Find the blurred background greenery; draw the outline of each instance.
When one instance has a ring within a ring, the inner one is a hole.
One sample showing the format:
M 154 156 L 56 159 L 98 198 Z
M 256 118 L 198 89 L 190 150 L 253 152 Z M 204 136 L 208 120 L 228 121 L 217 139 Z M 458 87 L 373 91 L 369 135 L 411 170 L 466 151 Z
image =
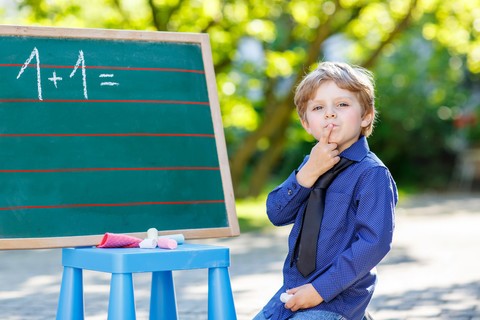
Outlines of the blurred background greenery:
M 309 151 L 314 142 L 299 125 L 292 100 L 295 86 L 302 77 L 321 60 L 338 60 L 368 67 L 376 76 L 377 98 L 376 104 L 380 114 L 373 136 L 369 139 L 371 148 L 389 167 L 402 192 L 446 191 L 467 185 L 469 189 L 479 186 L 474 179 L 480 169 L 464 170 L 466 155 L 480 149 L 480 130 L 477 121 L 480 115 L 480 0 L 264 0 L 28 0 L 0 0 L 0 23 L 9 24 L 208 33 L 210 37 L 234 187 L 244 225 L 253 228 L 263 221 L 250 218 L 263 211 L 265 193 L 289 174 Z

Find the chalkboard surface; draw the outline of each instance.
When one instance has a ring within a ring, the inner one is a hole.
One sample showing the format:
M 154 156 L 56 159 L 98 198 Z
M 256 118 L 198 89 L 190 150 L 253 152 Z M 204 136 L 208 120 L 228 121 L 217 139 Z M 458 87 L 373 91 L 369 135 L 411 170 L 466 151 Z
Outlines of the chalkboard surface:
M 74 29 L 8 26 L 0 27 L 0 249 L 44 248 L 89 245 L 98 244 L 104 232 L 123 233 L 143 237 L 148 228 L 154 227 L 163 233 L 183 233 L 188 238 L 207 238 L 239 235 L 238 227 L 208 36 L 204 34 L 169 33 L 94 29 Z

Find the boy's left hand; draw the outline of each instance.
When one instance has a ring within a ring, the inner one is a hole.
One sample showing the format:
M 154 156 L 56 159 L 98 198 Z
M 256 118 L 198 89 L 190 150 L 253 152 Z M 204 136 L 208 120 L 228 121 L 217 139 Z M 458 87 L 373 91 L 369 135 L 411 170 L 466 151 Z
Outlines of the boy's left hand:
M 285 304 L 285 308 L 289 309 L 294 312 L 300 309 L 305 309 L 314 307 L 318 305 L 324 301 L 323 299 L 313 286 L 313 285 L 309 283 L 302 286 L 287 290 L 287 293 L 294 295 Z

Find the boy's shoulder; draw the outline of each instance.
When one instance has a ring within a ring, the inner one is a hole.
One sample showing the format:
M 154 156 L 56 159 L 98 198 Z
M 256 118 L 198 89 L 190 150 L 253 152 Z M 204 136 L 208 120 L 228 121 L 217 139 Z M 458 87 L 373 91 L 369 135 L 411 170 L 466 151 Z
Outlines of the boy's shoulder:
M 385 165 L 375 153 L 371 151 L 368 143 L 366 138 L 363 135 L 360 139 L 343 152 L 343 156 L 353 161 L 357 162 L 357 167 L 362 167 L 366 168 L 371 167 L 386 167 Z
M 372 167 L 385 167 L 386 169 L 386 165 L 383 162 L 376 154 L 371 151 L 368 151 L 363 161 L 366 161 L 366 165 L 367 164 Z
M 356 162 L 352 167 L 351 174 L 360 178 L 369 172 L 374 172 L 371 170 L 379 170 L 388 172 L 390 175 L 388 168 L 383 162 L 374 152 L 368 151 L 366 155 L 359 161 Z

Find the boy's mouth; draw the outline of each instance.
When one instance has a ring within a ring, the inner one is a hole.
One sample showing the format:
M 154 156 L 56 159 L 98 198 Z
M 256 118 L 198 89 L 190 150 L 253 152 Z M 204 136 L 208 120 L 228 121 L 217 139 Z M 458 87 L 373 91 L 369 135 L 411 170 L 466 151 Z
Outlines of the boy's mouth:
M 330 126 L 331 124 L 333 130 L 334 128 L 338 127 L 338 125 L 331 123 L 330 123 L 328 124 L 323 128 L 326 128 Z

